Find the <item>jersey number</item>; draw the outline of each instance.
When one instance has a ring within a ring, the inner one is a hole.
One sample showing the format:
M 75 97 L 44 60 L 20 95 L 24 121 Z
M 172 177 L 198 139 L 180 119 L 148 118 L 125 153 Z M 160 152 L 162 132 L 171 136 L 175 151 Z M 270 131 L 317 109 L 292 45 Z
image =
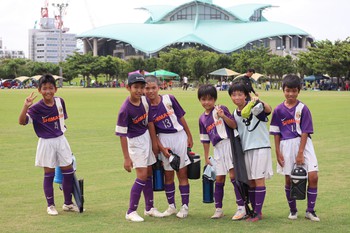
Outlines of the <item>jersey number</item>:
M 165 128 L 170 128 L 172 125 L 170 121 L 168 120 L 170 119 L 166 119 L 162 121 L 163 124 Z

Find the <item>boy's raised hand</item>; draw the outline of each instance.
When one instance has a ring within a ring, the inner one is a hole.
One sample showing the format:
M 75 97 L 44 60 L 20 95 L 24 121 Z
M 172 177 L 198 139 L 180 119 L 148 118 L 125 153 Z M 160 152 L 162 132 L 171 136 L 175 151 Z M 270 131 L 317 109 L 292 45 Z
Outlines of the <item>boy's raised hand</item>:
M 223 110 L 220 105 L 216 105 L 215 107 L 217 111 L 217 114 L 219 117 L 223 117 L 225 114 Z
M 33 91 L 25 100 L 24 104 L 26 105 L 24 106 L 30 107 L 33 103 L 34 99 L 38 96 L 33 94 L 35 93 Z

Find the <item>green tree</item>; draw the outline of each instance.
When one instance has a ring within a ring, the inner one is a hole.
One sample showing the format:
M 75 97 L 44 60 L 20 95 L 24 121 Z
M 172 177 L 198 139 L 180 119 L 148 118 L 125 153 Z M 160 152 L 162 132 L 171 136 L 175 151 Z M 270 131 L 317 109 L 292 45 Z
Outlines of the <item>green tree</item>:
M 17 58 L 11 59 L 12 58 L 2 59 L 1 62 L 2 71 L 4 74 L 6 79 L 7 78 L 13 79 L 15 78 L 22 75 L 23 74 L 24 76 L 24 72 L 22 73 L 21 74 L 21 70 L 25 70 L 26 65 L 29 60 L 21 58 Z
M 67 63 L 71 63 L 67 66 L 70 67 L 72 69 L 74 69 L 80 73 L 83 77 L 84 83 L 86 83 L 87 87 L 90 87 L 91 85 L 91 80 L 90 76 L 92 73 L 92 65 L 90 64 L 93 64 L 95 60 L 91 52 L 88 53 L 83 55 L 78 53 L 74 53 L 74 55 L 68 57 L 66 60 Z
M 298 56 L 299 60 L 298 63 L 298 67 L 299 71 L 304 73 L 308 75 L 315 74 L 327 74 L 333 77 L 342 77 L 349 78 L 350 74 L 350 37 L 343 41 L 335 41 L 334 43 L 328 40 L 314 42 L 314 47 L 309 48 L 309 52 L 301 53 Z
M 135 70 L 139 70 L 141 69 L 145 70 L 145 60 L 141 58 L 132 58 L 128 59 L 128 62 L 130 66 L 131 70 L 128 71 L 131 72 Z
M 271 76 L 277 76 L 281 80 L 284 74 L 293 73 L 295 72 L 295 68 L 293 63 L 292 61 L 292 57 L 288 55 L 285 57 L 274 55 L 272 55 L 270 59 L 265 64 L 264 70 L 265 69 L 267 74 Z

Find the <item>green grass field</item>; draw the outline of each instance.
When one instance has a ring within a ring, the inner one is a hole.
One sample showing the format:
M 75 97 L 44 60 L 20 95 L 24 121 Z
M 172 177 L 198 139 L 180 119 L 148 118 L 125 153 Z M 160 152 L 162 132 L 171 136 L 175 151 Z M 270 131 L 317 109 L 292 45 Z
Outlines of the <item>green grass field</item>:
M 267 183 L 267 193 L 263 211 L 264 219 L 256 223 L 238 222 L 230 221 L 236 207 L 232 184 L 226 181 L 224 201 L 224 218 L 217 220 L 209 219 L 214 211 L 214 204 L 202 204 L 202 180 L 191 180 L 190 213 L 188 218 L 181 220 L 173 216 L 163 219 L 146 218 L 144 223 L 128 223 L 124 218 L 128 205 L 130 188 L 135 178 L 135 172 L 128 173 L 123 170 L 123 157 L 119 140 L 114 133 L 118 110 L 128 93 L 125 89 L 100 89 L 64 88 L 58 90 L 57 95 L 65 98 L 69 119 L 65 122 L 68 128 L 66 136 L 77 159 L 78 166 L 77 175 L 85 180 L 85 204 L 86 212 L 82 214 L 72 213 L 64 213 L 61 209 L 63 202 L 63 195 L 55 183 L 55 200 L 59 213 L 55 218 L 46 214 L 46 203 L 42 188 L 43 170 L 34 166 L 37 138 L 31 125 L 25 127 L 18 125 L 18 116 L 25 98 L 33 90 L 0 90 L 0 210 L 0 232 L 179 232 L 333 232 L 349 232 L 350 224 L 349 218 L 350 186 L 349 158 L 350 142 L 349 124 L 350 120 L 350 92 L 324 92 L 304 91 L 298 96 L 312 111 L 315 133 L 312 137 L 319 162 L 319 188 L 316 209 L 321 221 L 317 223 L 306 220 L 303 215 L 307 201 L 298 201 L 299 219 L 295 221 L 287 220 L 289 212 L 284 192 L 284 177 L 276 174 Z M 193 150 L 203 156 L 203 149 L 199 140 L 198 127 L 198 117 L 203 111 L 194 91 L 173 90 L 168 92 L 175 95 L 187 113 L 186 119 L 191 128 L 195 144 Z M 274 107 L 284 100 L 281 91 L 260 92 L 260 97 Z M 155 192 L 155 206 L 163 212 L 167 206 L 164 192 Z M 231 112 L 234 108 L 227 92 L 220 92 L 217 103 L 228 106 Z M 141 216 L 144 206 L 143 196 L 141 198 L 139 212 Z M 276 160 L 273 148 L 273 166 L 275 173 Z M 180 196 L 177 188 L 176 199 L 179 207 Z M 202 157 L 202 168 L 204 163 Z

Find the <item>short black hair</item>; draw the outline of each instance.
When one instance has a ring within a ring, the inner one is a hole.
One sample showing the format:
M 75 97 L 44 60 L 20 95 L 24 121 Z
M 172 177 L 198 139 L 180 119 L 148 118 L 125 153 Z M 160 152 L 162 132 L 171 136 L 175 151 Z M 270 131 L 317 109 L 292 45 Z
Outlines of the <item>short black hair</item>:
M 249 72 L 255 73 L 255 69 L 251 68 L 250 68 L 246 71 Z
M 285 88 L 285 87 L 292 88 L 297 88 L 300 92 L 301 88 L 301 82 L 299 76 L 298 76 L 294 74 L 288 74 L 283 78 L 282 85 L 282 90 L 286 89 Z
M 41 89 L 42 85 L 47 83 L 51 83 L 56 89 L 56 81 L 52 75 L 50 74 L 45 74 L 41 76 L 39 80 L 38 90 L 39 89 Z
M 234 81 L 230 86 L 228 90 L 229 97 L 230 96 L 231 96 L 233 92 L 238 91 L 242 92 L 246 95 L 244 96 L 249 96 L 249 92 L 246 87 L 245 83 L 241 81 Z
M 159 80 L 156 76 L 152 75 L 148 76 L 145 77 L 146 84 L 152 82 L 150 83 L 155 83 L 159 86 L 161 84 Z
M 201 85 L 198 90 L 197 95 L 199 100 L 203 97 L 209 96 L 215 99 L 216 101 L 217 97 L 217 91 L 215 87 L 213 85 L 209 84 L 203 84 L 205 85 Z

